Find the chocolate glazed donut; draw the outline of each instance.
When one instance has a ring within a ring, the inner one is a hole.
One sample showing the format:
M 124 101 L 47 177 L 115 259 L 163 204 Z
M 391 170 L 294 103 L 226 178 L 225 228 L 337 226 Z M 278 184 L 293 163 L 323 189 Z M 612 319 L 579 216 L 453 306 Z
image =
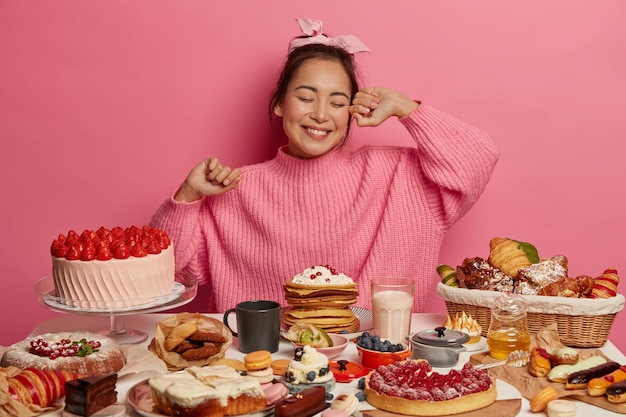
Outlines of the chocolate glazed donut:
M 327 408 L 326 399 L 326 389 L 322 386 L 315 386 L 302 391 L 287 398 L 286 398 L 275 405 L 275 415 L 278 417 L 310 417 Z

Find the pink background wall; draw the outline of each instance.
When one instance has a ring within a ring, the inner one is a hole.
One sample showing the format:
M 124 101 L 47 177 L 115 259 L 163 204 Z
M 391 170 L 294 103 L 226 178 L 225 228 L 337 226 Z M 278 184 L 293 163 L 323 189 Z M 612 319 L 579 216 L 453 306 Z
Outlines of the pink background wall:
M 37 321 L 57 314 L 38 305 L 32 285 L 50 272 L 49 243 L 60 232 L 147 223 L 155 209 L 203 156 L 214 155 L 235 166 L 271 158 L 276 150 L 267 125 L 266 107 L 271 87 L 285 53 L 288 39 L 299 33 L 294 17 L 315 17 L 323 20 L 327 33 L 356 33 L 374 52 L 359 58 L 368 83 L 396 88 L 489 131 L 501 150 L 501 160 L 481 201 L 449 234 L 440 261 L 457 266 L 465 257 L 488 255 L 488 241 L 496 235 L 534 242 L 543 258 L 564 253 L 569 259 L 570 275 L 597 275 L 610 265 L 626 276 L 626 260 L 623 247 L 626 170 L 624 166 L 626 110 L 626 5 L 621 0 L 531 0 L 505 3 L 499 0 L 387 1 L 241 1 L 82 1 L 26 2 L 7 0 L 0 2 L 0 179 L 3 197 L 0 248 L 3 289 L 0 293 L 1 345 L 24 338 Z M 351 144 L 378 143 L 410 144 L 399 123 L 390 122 L 377 129 L 358 131 Z M 626 351 L 626 335 L 615 330 L 626 323 L 626 313 L 619 314 L 610 338 Z M 431 311 L 445 311 L 443 301 L 433 296 Z

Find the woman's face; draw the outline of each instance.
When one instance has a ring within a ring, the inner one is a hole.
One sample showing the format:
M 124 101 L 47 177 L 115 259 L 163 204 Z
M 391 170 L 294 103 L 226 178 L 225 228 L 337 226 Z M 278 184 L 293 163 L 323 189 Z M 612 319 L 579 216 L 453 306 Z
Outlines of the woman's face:
M 351 85 L 350 80 L 342 65 L 335 61 L 319 59 L 310 59 L 302 64 L 289 83 L 286 94 L 282 102 L 274 110 L 275 114 L 282 118 L 283 128 L 288 138 L 287 153 L 293 156 L 301 158 L 314 158 L 325 154 L 341 143 L 347 133 L 351 92 Z

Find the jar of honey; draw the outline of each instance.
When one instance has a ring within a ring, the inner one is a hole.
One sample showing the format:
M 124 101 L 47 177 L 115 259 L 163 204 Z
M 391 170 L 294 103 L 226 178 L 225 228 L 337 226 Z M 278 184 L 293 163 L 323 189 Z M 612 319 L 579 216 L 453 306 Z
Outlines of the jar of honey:
M 487 335 L 487 343 L 490 355 L 498 360 L 506 359 L 511 351 L 522 350 L 528 351 L 530 347 L 530 337 L 527 322 L 527 302 L 523 297 L 517 294 L 509 293 L 504 293 L 495 299 L 491 307 L 491 319 Z

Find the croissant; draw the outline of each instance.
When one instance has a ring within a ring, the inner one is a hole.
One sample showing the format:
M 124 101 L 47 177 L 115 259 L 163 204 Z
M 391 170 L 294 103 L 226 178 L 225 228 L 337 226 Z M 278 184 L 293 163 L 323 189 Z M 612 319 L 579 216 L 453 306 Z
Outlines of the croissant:
M 552 296 L 571 297 L 573 298 L 586 297 L 591 294 L 592 289 L 594 285 L 594 279 L 591 277 L 582 275 L 577 277 L 568 277 L 562 278 L 555 282 L 549 284 L 543 287 L 538 291 L 538 295 Z
M 65 382 L 71 380 L 78 378 L 79 375 L 64 371 L 41 370 L 34 368 L 28 368 L 21 370 L 15 367 L 1 368 L 0 377 L 0 395 L 8 394 L 11 400 L 20 404 L 11 403 L 7 397 L 0 407 L 0 416 L 17 415 L 19 410 L 25 407 L 30 411 L 30 415 L 35 415 L 40 414 L 47 408 L 52 407 L 57 400 L 65 396 Z M 23 411 L 20 415 L 25 415 Z
M 514 279 L 517 278 L 519 269 L 529 266 L 540 261 L 536 248 L 531 244 L 526 242 L 522 242 L 507 238 L 501 238 L 497 237 L 490 240 L 490 252 L 488 260 L 490 264 L 499 269 Z
M 605 270 L 601 276 L 595 278 L 595 280 L 592 291 L 589 298 L 607 298 L 616 296 L 617 292 L 617 287 L 619 283 L 619 277 L 617 271 L 615 267 L 610 267 Z

